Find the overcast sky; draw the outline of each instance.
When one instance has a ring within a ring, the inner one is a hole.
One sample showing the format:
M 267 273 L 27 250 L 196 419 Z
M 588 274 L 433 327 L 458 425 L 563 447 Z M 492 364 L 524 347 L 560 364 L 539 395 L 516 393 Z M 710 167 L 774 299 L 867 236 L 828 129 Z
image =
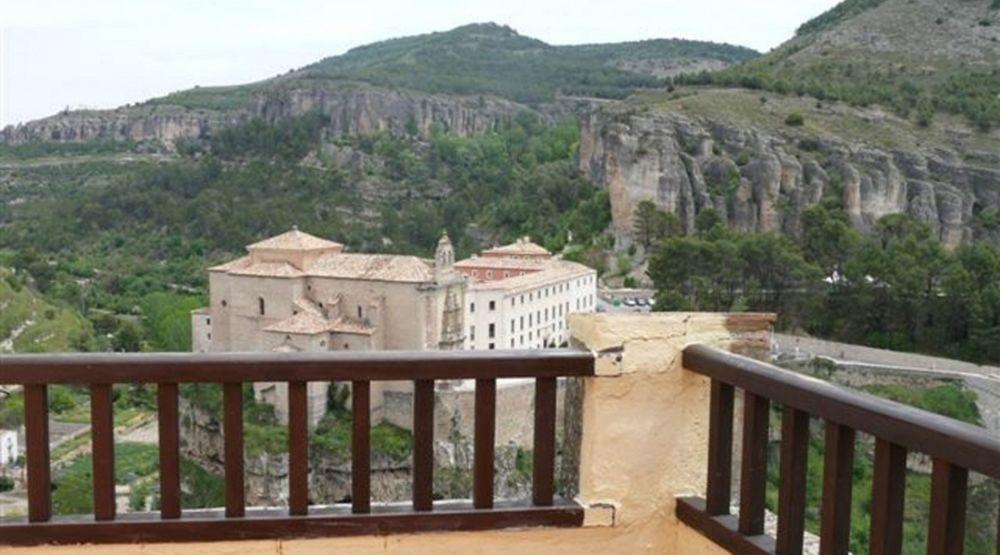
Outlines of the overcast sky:
M 263 79 L 363 44 L 388 38 L 449 29 L 466 23 L 493 21 L 552 44 L 571 44 L 675 37 L 733 43 L 767 51 L 790 37 L 799 24 L 836 4 L 838 0 L 507 0 L 492 2 L 460 0 L 379 0 L 351 1 L 287 0 L 280 1 L 232 0 L 201 1 L 185 0 L 0 0 L 0 127 L 50 115 L 66 107 L 110 108 L 192 87 L 243 83 Z

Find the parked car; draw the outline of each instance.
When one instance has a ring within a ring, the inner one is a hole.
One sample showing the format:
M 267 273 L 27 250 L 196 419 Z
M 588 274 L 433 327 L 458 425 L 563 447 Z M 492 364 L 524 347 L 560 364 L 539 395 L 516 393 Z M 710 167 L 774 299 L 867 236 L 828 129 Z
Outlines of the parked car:
M 636 307 L 637 305 L 636 300 L 631 298 L 626 298 L 624 301 L 625 306 L 630 307 Z

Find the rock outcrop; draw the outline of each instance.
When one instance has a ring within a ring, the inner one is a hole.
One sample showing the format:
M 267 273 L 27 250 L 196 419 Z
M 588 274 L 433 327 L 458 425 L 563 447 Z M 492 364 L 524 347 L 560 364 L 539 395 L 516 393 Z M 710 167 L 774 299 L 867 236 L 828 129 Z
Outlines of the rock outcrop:
M 222 127 L 257 118 L 273 122 L 317 112 L 328 116 L 331 135 L 372 133 L 382 131 L 427 135 L 436 123 L 443 129 L 465 136 L 485 132 L 501 121 L 509 120 L 523 112 L 533 110 L 523 105 L 494 97 L 441 95 L 382 88 L 356 83 L 325 80 L 299 80 L 249 90 L 245 101 L 237 108 L 223 111 L 172 104 L 170 96 L 143 104 L 108 110 L 65 111 L 47 118 L 0 130 L 0 143 L 19 144 L 37 141 L 73 142 L 92 141 L 113 141 L 158 142 L 169 148 L 180 138 L 205 138 Z
M 582 118 L 580 168 L 590 179 L 606 187 L 610 193 L 614 231 L 620 241 L 628 241 L 636 205 L 648 199 L 665 211 L 676 214 L 687 231 L 694 230 L 695 215 L 707 208 L 714 208 L 734 230 L 799 234 L 802 211 L 826 198 L 839 199 L 852 222 L 859 230 L 868 230 L 881 216 L 903 212 L 929 225 L 946 245 L 953 246 L 972 239 L 973 210 L 1000 207 L 1000 171 L 968 165 L 957 154 L 941 149 L 929 153 L 888 151 L 826 135 L 806 140 L 776 131 L 744 126 L 666 111 L 620 112 L 596 110 Z

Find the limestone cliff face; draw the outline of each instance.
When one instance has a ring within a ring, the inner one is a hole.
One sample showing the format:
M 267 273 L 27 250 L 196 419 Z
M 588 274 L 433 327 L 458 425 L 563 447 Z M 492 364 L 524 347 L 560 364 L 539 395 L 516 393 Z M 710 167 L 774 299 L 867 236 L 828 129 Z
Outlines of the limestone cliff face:
M 906 213 L 931 226 L 946 245 L 953 246 L 972 238 L 973 208 L 1000 207 L 1000 171 L 969 166 L 955 154 L 940 149 L 933 154 L 888 151 L 845 142 L 834 137 L 821 137 L 806 141 L 777 132 L 742 126 L 669 112 L 614 114 L 597 110 L 582 118 L 580 168 L 585 174 L 608 189 L 611 200 L 614 231 L 619 239 L 628 241 L 636 205 L 645 199 L 678 216 L 685 228 L 692 231 L 696 214 L 710 206 L 726 219 L 733 230 L 799 234 L 801 211 L 828 196 L 840 198 L 852 222 L 861 230 L 868 230 L 878 218 L 891 213 Z
M 435 123 L 460 135 L 472 135 L 488 131 L 499 121 L 508 120 L 529 109 L 523 105 L 494 97 L 477 96 L 471 97 L 420 93 L 415 91 L 388 89 L 357 84 L 321 81 L 314 84 L 303 84 L 295 87 L 270 90 L 253 95 L 248 110 L 254 116 L 269 121 L 275 121 L 318 111 L 330 117 L 330 128 L 336 134 L 363 134 L 384 131 L 416 131 L 421 134 L 427 134 Z
M 170 145 L 179 138 L 205 136 L 213 129 L 235 123 L 241 119 L 239 114 L 202 110 L 189 110 L 174 106 L 137 106 L 100 111 L 90 110 L 65 112 L 18 126 L 8 126 L 0 131 L 0 143 L 17 144 L 39 141 L 67 142 L 100 141 L 155 141 Z
M 520 104 L 492 97 L 439 95 L 400 90 L 392 90 L 353 83 L 317 80 L 289 82 L 252 90 L 242 106 L 228 111 L 193 108 L 168 103 L 170 97 L 146 104 L 101 111 L 69 111 L 14 127 L 10 126 L 0 131 L 0 143 L 16 144 L 37 141 L 153 141 L 171 147 L 177 139 L 205 137 L 222 127 L 255 118 L 273 122 L 317 111 L 330 117 L 330 132 L 335 135 L 384 131 L 428 133 L 435 123 L 462 136 L 485 132 L 499 121 L 508 120 L 530 109 Z

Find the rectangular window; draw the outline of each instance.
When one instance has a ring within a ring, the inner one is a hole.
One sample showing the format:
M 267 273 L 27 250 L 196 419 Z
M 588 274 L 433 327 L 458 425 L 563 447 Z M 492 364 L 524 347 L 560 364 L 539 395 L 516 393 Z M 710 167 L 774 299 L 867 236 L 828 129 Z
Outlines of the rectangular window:
M 511 337 L 510 343 L 510 347 L 513 348 L 515 347 L 515 340 L 512 338 Z
M 495 348 L 495 344 L 490 342 L 488 347 L 490 350 L 494 350 Z
M 495 337 L 495 325 L 494 323 L 490 323 L 488 329 L 488 337 L 491 338 L 491 339 Z
M 510 329 L 511 333 L 515 332 L 515 320 L 512 319 L 510 322 Z
M 475 326 L 473 325 L 474 326 L 470 326 L 470 334 L 469 332 L 470 339 L 471 341 L 475 341 Z
M 475 303 L 473 302 L 471 303 L 470 304 L 470 313 L 475 313 Z
M 489 311 L 494 311 L 496 307 L 495 301 L 491 301 L 493 300 L 489 301 Z

